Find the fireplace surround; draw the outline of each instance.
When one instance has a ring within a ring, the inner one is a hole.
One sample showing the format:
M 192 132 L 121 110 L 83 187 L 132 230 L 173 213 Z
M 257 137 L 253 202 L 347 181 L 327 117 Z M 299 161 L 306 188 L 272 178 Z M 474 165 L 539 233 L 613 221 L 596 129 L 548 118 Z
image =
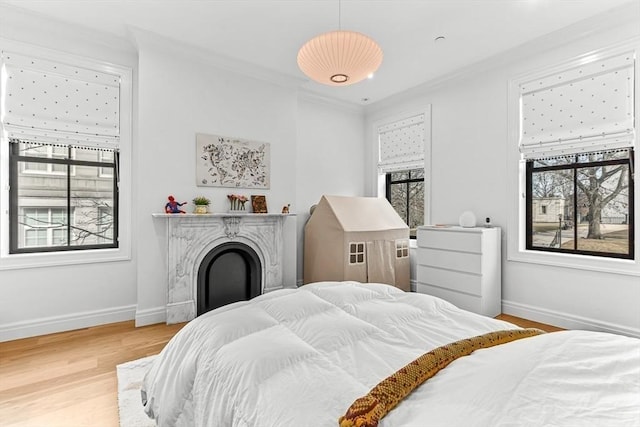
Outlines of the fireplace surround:
M 224 244 L 235 243 L 245 245 L 256 254 L 260 267 L 260 287 L 258 294 L 264 293 L 277 289 L 283 288 L 284 252 L 283 224 L 287 214 L 152 214 L 157 218 L 166 218 L 167 226 L 167 290 L 166 323 L 171 324 L 192 320 L 198 313 L 198 273 L 203 260 L 216 248 Z

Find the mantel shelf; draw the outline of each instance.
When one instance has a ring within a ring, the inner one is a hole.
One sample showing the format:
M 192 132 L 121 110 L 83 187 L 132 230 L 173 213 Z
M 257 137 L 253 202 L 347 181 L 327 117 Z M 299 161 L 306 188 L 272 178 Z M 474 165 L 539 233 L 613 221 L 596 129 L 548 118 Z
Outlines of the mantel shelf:
M 157 213 L 152 213 L 152 217 L 157 218 L 190 218 L 199 217 L 203 218 L 218 217 L 280 217 L 296 216 L 296 214 L 268 213 L 259 214 L 255 213 L 233 213 L 230 212 L 226 213 L 217 213 L 199 214 L 191 213 L 179 214 Z

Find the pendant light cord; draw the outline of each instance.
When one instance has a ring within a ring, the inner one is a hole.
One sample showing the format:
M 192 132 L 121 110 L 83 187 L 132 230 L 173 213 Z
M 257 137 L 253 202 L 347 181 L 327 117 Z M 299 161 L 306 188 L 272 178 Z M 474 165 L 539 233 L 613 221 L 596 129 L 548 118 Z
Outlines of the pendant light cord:
M 341 31 L 341 0 L 338 0 L 339 6 L 339 26 L 338 30 Z

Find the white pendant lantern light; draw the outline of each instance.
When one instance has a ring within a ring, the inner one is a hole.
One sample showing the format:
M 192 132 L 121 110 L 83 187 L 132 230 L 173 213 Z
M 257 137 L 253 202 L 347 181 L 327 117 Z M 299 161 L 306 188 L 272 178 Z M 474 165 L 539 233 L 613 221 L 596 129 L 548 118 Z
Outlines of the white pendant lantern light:
M 344 86 L 359 82 L 366 78 L 378 69 L 381 64 L 383 56 L 382 50 L 374 40 L 363 34 L 351 31 L 344 31 L 340 30 L 329 32 L 319 35 L 305 43 L 298 52 L 297 62 L 301 70 L 310 78 L 320 83 L 332 86 Z

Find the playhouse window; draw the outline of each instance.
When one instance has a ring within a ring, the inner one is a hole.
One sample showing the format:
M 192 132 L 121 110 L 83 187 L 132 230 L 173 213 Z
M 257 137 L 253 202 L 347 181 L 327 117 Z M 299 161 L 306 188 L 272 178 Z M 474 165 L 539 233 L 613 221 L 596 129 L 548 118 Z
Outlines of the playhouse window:
M 350 246 L 349 253 L 349 264 L 364 264 L 364 246 L 365 246 L 363 242 L 359 242 L 357 243 L 350 243 L 349 248 Z
M 409 244 L 407 240 L 397 240 L 396 243 L 396 257 L 399 258 L 405 258 L 409 256 Z

